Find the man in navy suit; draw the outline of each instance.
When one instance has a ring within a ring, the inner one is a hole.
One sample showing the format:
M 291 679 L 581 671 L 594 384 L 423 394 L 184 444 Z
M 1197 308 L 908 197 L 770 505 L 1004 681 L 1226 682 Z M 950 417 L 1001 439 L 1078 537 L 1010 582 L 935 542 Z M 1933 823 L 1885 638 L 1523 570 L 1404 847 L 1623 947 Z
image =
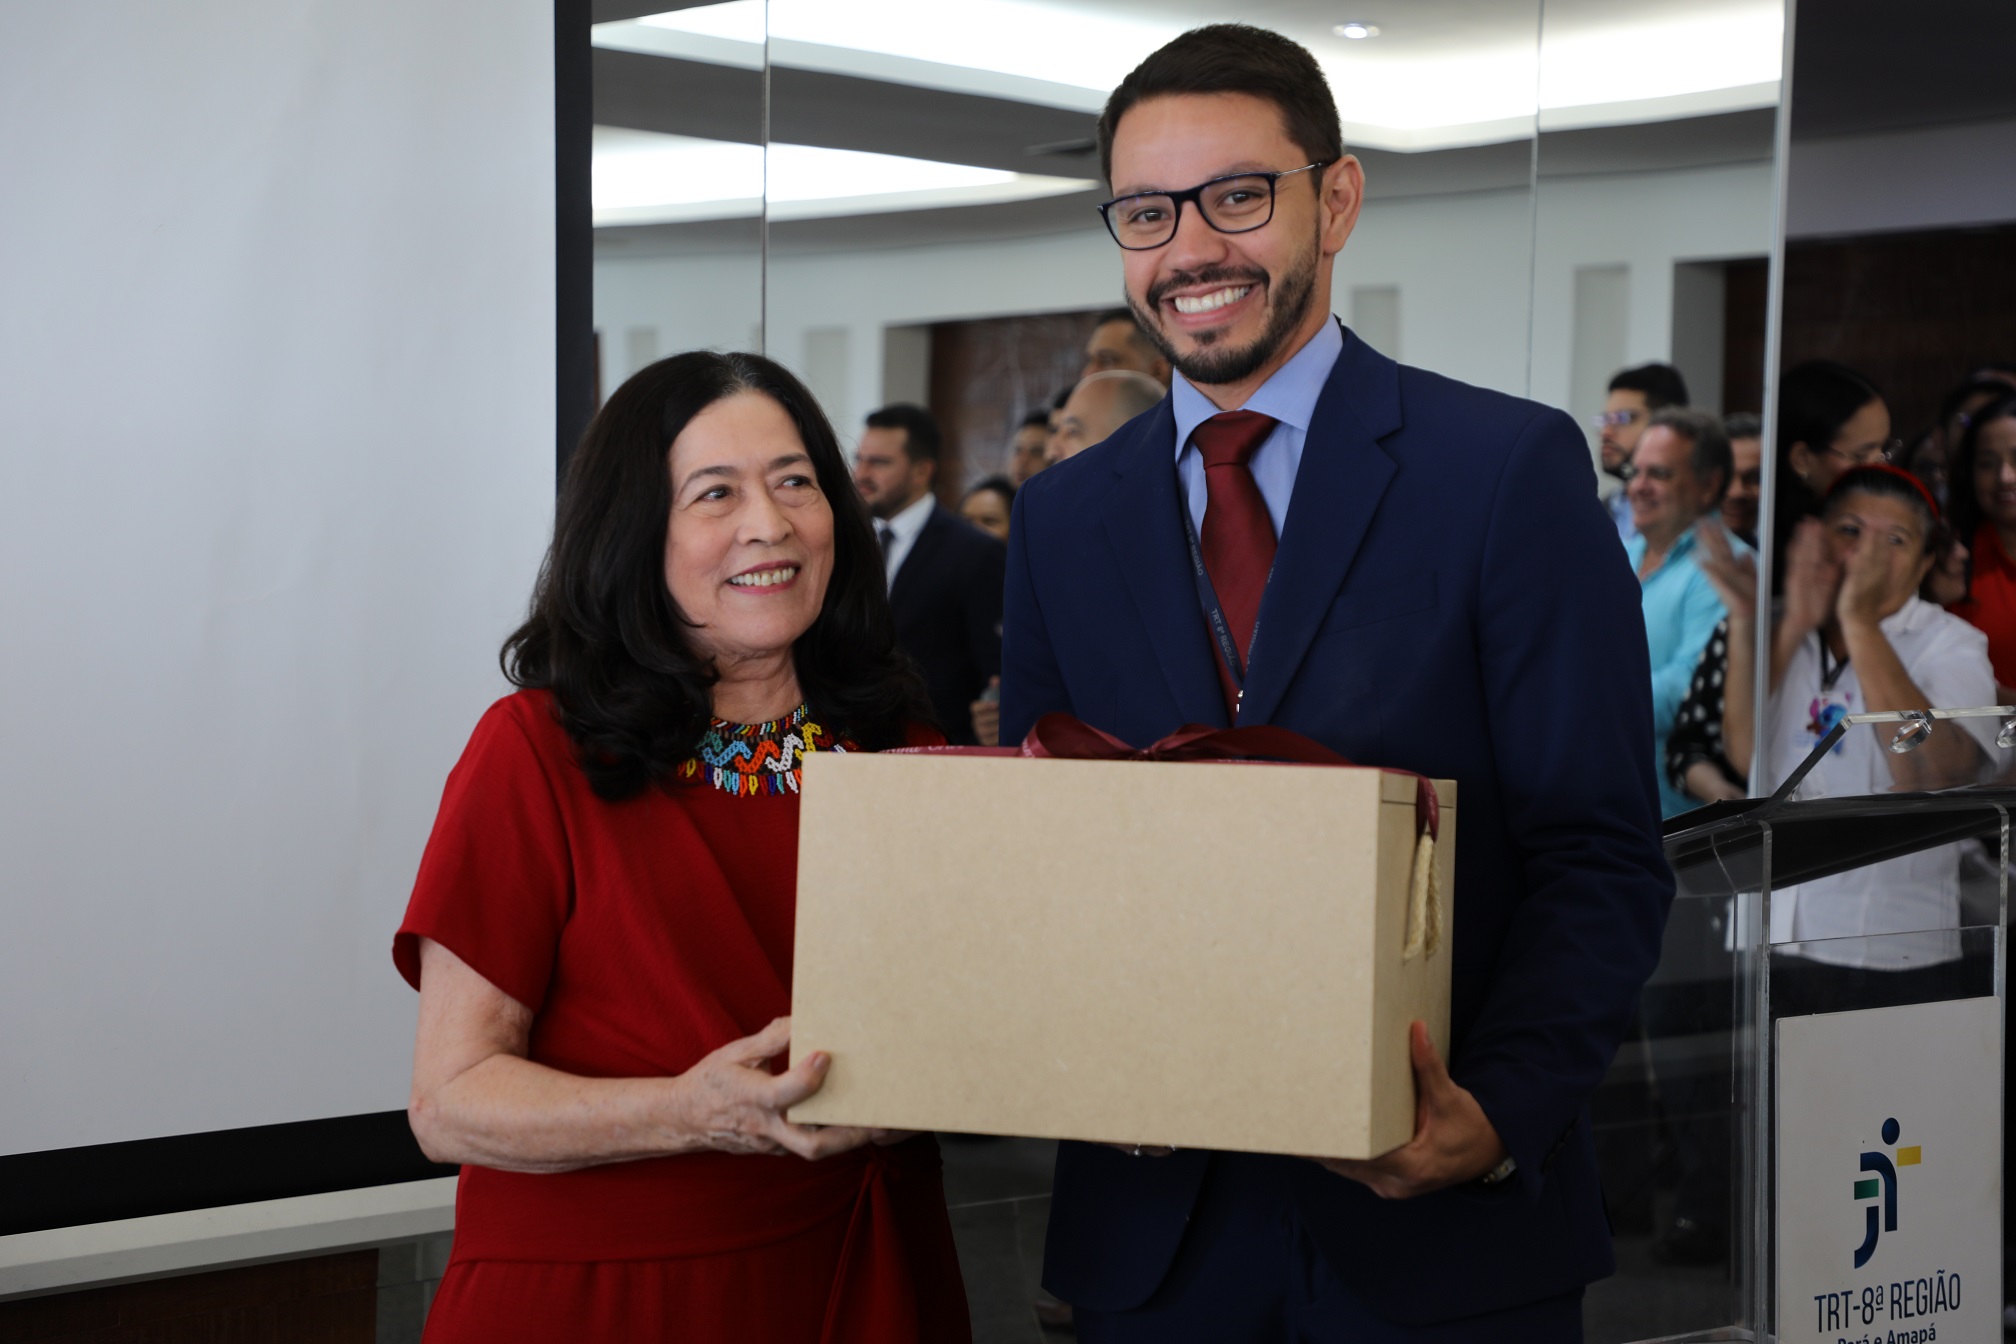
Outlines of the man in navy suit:
M 1150 57 L 1113 93 L 1099 125 L 1103 163 L 1116 198 L 1103 210 L 1122 257 L 1127 301 L 1178 372 L 1170 397 L 1099 445 L 1038 475 L 1017 497 L 1008 559 L 1002 731 L 1012 742 L 1041 714 L 1061 709 L 1139 745 L 1189 723 L 1284 724 L 1363 762 L 1456 779 L 1462 791 L 1455 891 L 1452 1041 L 1447 1068 L 1417 1025 L 1412 1042 L 1420 1107 L 1414 1141 L 1370 1162 L 1063 1145 L 1057 1166 L 1044 1285 L 1075 1308 L 1082 1341 L 1110 1341 L 1547 1341 L 1579 1340 L 1582 1288 L 1614 1267 L 1586 1112 L 1655 961 L 1673 883 L 1661 849 L 1650 734 L 1649 672 L 1637 587 L 1598 501 L 1583 436 L 1561 412 L 1394 364 L 1330 317 L 1331 264 L 1355 225 L 1363 185 L 1318 66 L 1299 45 L 1254 27 L 1219 25 L 1189 32 Z M 1348 1023 L 1305 1024 L 1311 1052 Z M 1114 1049 L 1153 1056 L 1152 1039 L 1114 1042 Z
M 941 450 L 941 431 L 928 409 L 900 402 L 871 412 L 857 447 L 854 482 L 873 516 L 882 546 L 898 645 L 919 666 L 939 725 L 951 742 L 970 745 L 977 741 L 971 707 L 999 672 L 1004 546 L 937 502 L 934 489 Z

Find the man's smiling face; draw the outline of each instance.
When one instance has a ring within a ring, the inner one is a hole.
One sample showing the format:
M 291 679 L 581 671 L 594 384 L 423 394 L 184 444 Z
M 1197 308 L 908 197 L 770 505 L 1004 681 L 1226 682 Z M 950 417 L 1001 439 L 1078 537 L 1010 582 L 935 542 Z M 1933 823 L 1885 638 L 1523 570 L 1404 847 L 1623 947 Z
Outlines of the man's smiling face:
M 1300 346 L 1328 310 L 1329 262 L 1354 222 L 1318 205 L 1340 166 L 1280 179 L 1270 223 L 1248 233 L 1222 234 L 1205 222 L 1192 201 L 1183 204 L 1175 234 L 1163 247 L 1123 252 L 1126 296 L 1147 334 L 1188 379 L 1197 384 L 1234 384 L 1271 369 L 1277 356 Z M 1184 190 L 1211 180 L 1244 172 L 1289 172 L 1310 162 L 1312 156 L 1288 137 L 1280 110 L 1268 100 L 1243 93 L 1151 97 L 1128 109 L 1112 136 L 1112 184 L 1115 195 Z

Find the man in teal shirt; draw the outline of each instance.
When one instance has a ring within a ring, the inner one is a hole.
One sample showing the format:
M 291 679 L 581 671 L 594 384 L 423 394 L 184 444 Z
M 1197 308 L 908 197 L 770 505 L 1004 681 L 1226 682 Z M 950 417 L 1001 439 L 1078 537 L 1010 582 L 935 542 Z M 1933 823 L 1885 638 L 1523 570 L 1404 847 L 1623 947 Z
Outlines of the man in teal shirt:
M 1723 602 L 1696 560 L 1696 528 L 1722 526 L 1716 511 L 1734 470 L 1728 438 L 1714 415 L 1673 406 L 1655 413 L 1637 445 L 1626 490 L 1637 535 L 1624 544 L 1639 581 L 1652 671 L 1655 760 L 1663 761 L 1668 737 L 1704 648 L 1726 612 Z M 1657 777 L 1663 816 L 1669 817 L 1700 804 L 1672 786 L 1662 769 Z M 1731 547 L 1740 552 L 1748 549 L 1731 536 Z

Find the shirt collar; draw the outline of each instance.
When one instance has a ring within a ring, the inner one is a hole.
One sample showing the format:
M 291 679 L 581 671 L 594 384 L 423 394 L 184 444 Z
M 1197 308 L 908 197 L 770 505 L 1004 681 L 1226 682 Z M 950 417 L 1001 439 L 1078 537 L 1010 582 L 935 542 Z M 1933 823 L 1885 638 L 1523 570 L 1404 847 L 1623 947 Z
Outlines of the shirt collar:
M 1304 346 L 1260 386 L 1240 409 L 1260 412 L 1307 435 L 1317 403 L 1343 347 L 1343 333 L 1335 318 L 1326 322 Z M 1180 459 L 1189 446 L 1191 435 L 1197 425 L 1221 411 L 1179 371 L 1172 379 L 1172 407 L 1176 424 L 1175 456 Z
M 1913 631 L 1925 622 L 1927 615 L 1935 608 L 1914 594 L 1907 599 L 1897 611 L 1879 621 L 1879 627 L 1886 636 L 1893 637 Z
M 1682 533 L 1662 558 L 1659 569 L 1654 571 L 1655 575 L 1664 571 L 1676 560 L 1688 555 L 1694 549 L 1697 539 L 1697 531 L 1702 523 L 1719 515 L 1712 513 L 1699 519 Z M 1634 568 L 1642 562 L 1649 545 L 1644 535 L 1635 533 L 1626 543 L 1627 554 Z
M 935 504 L 935 497 L 928 488 L 921 496 L 896 514 L 881 522 L 898 538 L 906 542 L 914 539 L 929 518 Z

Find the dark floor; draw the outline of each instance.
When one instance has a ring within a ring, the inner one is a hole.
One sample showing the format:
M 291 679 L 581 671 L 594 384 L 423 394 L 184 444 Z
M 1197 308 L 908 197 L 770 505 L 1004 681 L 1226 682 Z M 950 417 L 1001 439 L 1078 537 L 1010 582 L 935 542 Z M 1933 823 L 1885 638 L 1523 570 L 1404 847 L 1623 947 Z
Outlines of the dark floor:
M 945 1165 L 946 1194 L 973 1321 L 974 1344 L 1059 1344 L 1075 1339 L 1068 1329 L 1043 1329 L 1035 1315 L 1055 1144 L 1046 1140 L 945 1135 L 940 1138 Z
M 973 1317 L 975 1344 L 1060 1344 L 1073 1338 L 1068 1330 L 1042 1330 L 1032 1308 L 1037 1291 L 1054 1143 L 1037 1140 L 942 1136 L 948 1201 Z M 1652 1259 L 1650 1234 L 1617 1237 L 1618 1274 L 1590 1288 L 1585 1311 L 1586 1344 L 1625 1344 L 1711 1329 L 1731 1319 L 1732 1290 L 1723 1267 L 1691 1268 L 1660 1265 Z
M 1068 1329 L 1043 1329 L 1035 1314 L 1055 1143 L 1045 1140 L 941 1136 L 948 1204 L 973 1320 L 975 1344 L 1068 1344 L 1075 1338 Z M 1660 1265 L 1653 1260 L 1651 1232 L 1620 1230 L 1616 1243 L 1618 1274 L 1589 1288 L 1585 1313 L 1586 1344 L 1619 1344 L 1684 1336 L 1702 1340 L 1717 1338 L 1715 1328 L 1733 1318 L 1733 1290 L 1723 1267 L 1688 1268 Z M 381 1248 L 378 1299 L 378 1344 L 418 1344 L 427 1305 L 447 1259 L 448 1235 Z M 1653 1196 L 1648 1226 L 1664 1227 L 1670 1217 L 1670 1194 L 1662 1189 Z

